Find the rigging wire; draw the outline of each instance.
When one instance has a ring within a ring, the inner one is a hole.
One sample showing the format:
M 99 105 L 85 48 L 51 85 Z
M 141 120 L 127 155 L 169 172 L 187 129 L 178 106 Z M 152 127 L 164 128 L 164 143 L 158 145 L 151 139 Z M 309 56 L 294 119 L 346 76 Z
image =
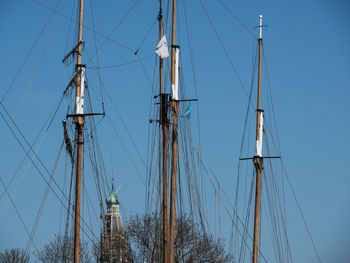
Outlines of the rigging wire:
M 255 81 L 255 76 L 257 65 L 257 45 L 253 54 L 252 72 L 250 88 L 248 101 L 247 103 L 247 107 L 243 129 L 243 133 L 240 146 L 239 158 L 243 158 L 244 147 L 244 143 L 246 139 L 246 135 L 248 127 L 249 121 L 248 123 L 249 114 L 251 110 L 251 106 L 253 106 L 252 101 L 252 94 Z M 253 174 L 251 178 L 250 188 L 248 200 L 248 204 L 247 209 L 245 213 L 244 225 L 244 229 L 248 229 L 248 225 L 250 216 L 250 212 L 252 200 L 252 191 L 254 185 Z M 237 170 L 236 189 L 234 207 L 235 210 L 238 210 L 238 204 L 240 185 L 241 170 L 242 170 L 241 162 L 239 160 Z M 240 246 L 239 253 L 239 263 L 241 259 L 244 261 L 245 253 L 246 249 L 243 243 L 246 238 L 248 231 L 244 231 L 244 235 Z M 238 246 L 238 242 L 235 238 L 236 246 Z M 245 177 L 247 182 L 248 175 L 247 173 Z M 249 144 L 248 146 L 247 151 L 249 148 Z M 246 200 L 243 201 L 246 203 Z M 246 194 L 243 195 L 246 196 Z M 248 142 L 249 143 L 249 139 Z
M 276 252 L 274 256 L 279 257 L 279 262 L 292 262 L 292 259 L 288 239 L 286 227 L 286 216 L 285 209 L 281 201 L 281 196 L 280 185 L 278 179 L 275 175 L 276 174 L 273 168 L 271 160 L 268 160 L 268 166 L 264 167 L 269 169 L 269 176 L 266 176 L 266 172 L 264 172 L 264 179 L 266 182 L 265 186 L 266 188 L 266 196 L 268 200 L 267 204 L 268 204 L 270 218 L 271 222 L 270 225 L 270 229 L 274 238 L 274 244 Z M 265 134 L 265 147 L 267 151 L 268 156 L 272 156 L 271 155 L 268 138 Z M 281 246 L 284 246 L 284 249 L 282 250 Z
M 63 52 L 62 57 L 64 57 L 67 53 L 68 45 L 70 37 L 71 35 L 72 37 L 71 31 L 72 27 L 72 23 L 69 23 L 69 27 L 68 27 L 66 39 L 67 39 L 66 41 L 66 45 L 64 50 L 64 54 Z M 72 12 L 71 10 L 70 22 L 73 21 L 74 7 L 74 6 L 78 6 L 77 5 L 73 5 Z
M 88 214 L 91 228 L 93 225 L 91 216 L 90 207 L 91 205 L 91 207 L 93 212 L 95 217 L 96 217 L 97 221 L 99 221 L 99 219 L 97 215 L 93 205 L 88 194 L 88 192 L 86 188 L 86 187 L 85 183 L 83 188 L 84 190 L 84 194 L 87 198 L 82 200 L 86 200 L 87 202 L 87 206 L 86 204 L 88 212 Z M 90 204 L 90 206 L 88 205 Z
M 271 106 L 272 110 L 271 110 L 273 118 L 273 123 L 275 128 L 274 132 L 276 133 L 276 138 L 278 143 L 275 142 L 275 140 L 273 140 L 274 144 L 277 149 L 279 154 L 281 154 L 281 150 L 279 142 L 279 135 L 277 127 L 276 113 L 274 105 L 274 101 L 273 101 L 271 84 L 269 71 L 268 67 L 267 60 L 265 53 L 265 49 L 263 45 L 262 51 L 264 66 L 266 74 L 267 80 L 268 92 L 271 104 Z M 272 139 L 274 139 L 273 136 Z
M 251 178 L 250 182 L 250 186 L 249 191 L 248 200 L 245 200 L 247 204 L 246 209 L 244 221 L 244 229 L 245 229 L 242 241 L 240 245 L 239 254 L 239 262 L 244 261 L 245 259 L 246 252 L 246 248 L 247 248 L 244 243 L 247 238 L 248 232 L 248 228 L 250 220 L 250 218 L 252 210 L 252 206 L 254 190 L 255 183 L 254 176 L 254 171 L 252 171 L 251 174 L 250 178 Z M 248 181 L 247 179 L 246 183 Z
M 97 140 L 97 134 L 95 134 L 94 129 L 89 132 L 85 133 L 84 139 L 86 147 L 82 150 L 89 156 L 89 158 L 92 168 L 94 175 L 96 189 L 99 202 L 99 206 L 101 210 L 101 217 L 104 218 L 103 204 L 102 200 L 100 176 L 102 180 L 107 186 L 107 180 L 103 180 L 103 175 L 107 174 L 99 171 L 99 170 L 104 171 L 105 167 L 103 161 L 101 161 L 101 152 L 97 145 L 98 145 Z M 86 200 L 87 209 L 88 209 L 90 223 L 90 227 L 92 230 L 92 222 L 90 213 L 90 209 L 89 205 L 91 205 L 94 214 L 98 222 L 99 220 L 95 210 L 92 204 L 89 194 L 86 190 L 85 176 L 84 175 L 83 180 L 84 195 L 83 200 Z M 89 112 L 93 112 L 91 105 L 89 90 L 90 89 L 86 88 L 87 92 L 87 100 L 88 102 L 86 107 L 89 108 Z M 89 118 L 90 122 L 89 125 L 92 127 L 97 127 L 94 124 L 94 118 Z M 102 166 L 104 169 L 98 167 L 98 165 Z M 90 128 L 87 124 L 86 129 Z M 85 166 L 85 157 L 84 159 L 84 168 Z M 83 208 L 85 209 L 85 205 Z M 98 158 L 99 162 L 97 160 Z M 85 167 L 84 170 L 85 172 Z
M 104 165 L 101 160 L 100 156 L 101 152 L 100 151 L 96 146 L 97 142 L 95 142 L 93 138 L 89 136 L 85 136 L 85 140 L 87 147 L 88 148 L 83 151 L 89 156 L 90 164 L 91 164 L 94 176 L 95 184 L 98 196 L 99 204 L 101 211 L 100 211 L 102 216 L 104 212 L 103 209 L 103 201 L 101 188 L 101 184 L 100 179 L 104 188 L 108 188 L 108 181 L 106 175 L 104 171 Z M 104 195 L 106 198 L 106 193 L 104 190 Z M 102 202 L 102 207 L 101 205 Z
M 47 186 L 43 197 L 33 226 L 32 229 L 30 236 L 28 239 L 25 251 L 26 255 L 28 253 L 32 242 L 34 239 L 35 234 L 45 205 L 48 195 L 51 185 L 52 181 L 54 177 L 60 156 L 64 145 L 64 141 L 62 141 L 53 169 L 50 177 L 49 183 Z
M 103 216 L 103 204 L 102 200 L 103 200 L 100 186 L 101 186 L 99 178 L 101 176 L 102 183 L 105 187 L 103 188 L 105 197 L 107 196 L 105 191 L 106 187 L 108 189 L 108 182 L 106 168 L 102 156 L 101 150 L 99 146 L 97 133 L 96 128 L 102 121 L 105 115 L 95 124 L 94 118 L 89 118 L 90 124 L 91 129 L 84 134 L 86 140 L 88 145 L 88 150 L 87 154 L 89 155 L 90 162 L 92 166 L 95 175 L 96 185 L 99 196 L 100 203 L 102 203 L 101 209 L 101 213 Z M 88 105 L 87 105 L 89 112 L 95 112 L 92 108 L 91 98 L 89 89 L 86 84 L 87 97 Z M 86 80 L 88 83 L 88 74 L 86 74 Z M 102 107 L 104 111 L 103 101 Z M 91 138 L 91 141 L 88 139 Z M 96 94 L 95 92 L 95 96 L 97 96 Z M 94 89 L 91 90 L 94 91 Z
M 70 159 L 70 156 L 67 152 L 65 155 L 65 163 L 64 172 L 63 187 L 63 191 L 66 196 L 67 193 L 67 184 L 68 164 L 68 156 Z M 64 215 L 63 216 L 64 210 L 63 212 L 63 208 L 61 205 L 60 209 L 60 213 L 59 228 L 59 234 L 61 237 L 61 226 L 63 226 L 62 219 Z M 69 163 L 72 165 L 71 159 Z M 62 199 L 64 198 L 63 196 Z
M 185 172 L 188 176 L 189 195 L 190 199 L 191 213 L 193 215 L 193 209 L 191 204 L 193 202 L 198 211 L 197 212 L 199 216 L 199 220 L 203 233 L 206 233 L 206 228 L 209 228 L 208 218 L 207 220 L 206 214 L 208 214 L 207 208 L 206 193 L 208 192 L 203 189 L 208 189 L 204 185 L 205 181 L 203 180 L 203 176 L 199 177 L 203 173 L 202 170 L 203 169 L 200 163 L 201 159 L 201 153 L 199 152 L 195 153 L 193 145 L 193 141 L 190 122 L 183 118 L 185 120 L 181 122 L 181 126 L 183 123 L 185 129 L 182 129 L 183 137 L 183 145 L 189 145 L 188 150 L 183 151 L 185 155 L 184 159 L 184 163 L 186 167 Z M 193 42 L 189 41 L 190 50 L 192 62 L 192 71 L 194 75 L 193 77 L 194 81 L 196 82 L 196 78 L 194 70 L 192 43 Z M 199 138 L 200 139 L 199 119 L 197 119 Z M 185 98 L 184 88 L 182 85 L 181 90 L 183 92 L 182 97 Z M 188 21 L 186 19 L 187 29 L 187 33 L 189 33 Z M 219 230 L 221 223 L 221 217 L 219 214 Z M 195 160 L 198 161 L 197 165 L 199 170 L 199 174 L 198 174 Z M 198 90 L 195 90 L 197 96 L 198 98 Z M 188 160 L 192 160 L 191 164 L 190 166 Z M 183 81 L 183 76 L 181 73 L 181 77 Z M 192 217 L 192 222 L 194 222 L 193 216 Z M 184 11 L 186 14 L 186 10 L 184 7 Z M 209 242 L 208 238 L 205 242 Z M 195 82 L 195 87 L 198 84 Z M 183 69 L 179 72 L 182 73 Z M 178 24 L 180 21 L 178 18 Z M 193 197 L 190 197 L 192 193 Z M 203 208 L 205 203 L 205 209 Z M 194 179 L 189 179 L 192 177 Z M 182 84 L 184 83 L 182 80 Z M 191 157 L 187 156 L 190 155 Z M 198 112 L 198 106 L 197 109 Z
M 193 199 L 198 201 L 194 202 L 197 203 L 199 209 L 198 208 L 200 219 L 203 216 L 200 208 L 199 207 L 201 207 L 200 202 L 200 201 L 199 195 Z M 184 150 L 182 145 L 191 145 L 191 143 L 185 142 L 182 144 L 181 145 L 182 151 Z M 202 226 L 204 231 L 205 231 L 203 219 L 201 219 L 201 224 Z M 186 164 L 186 160 L 189 158 L 185 158 L 185 166 L 189 167 Z M 215 186 L 211 180 L 210 178 L 211 183 L 215 189 Z M 190 181 L 189 179 L 188 185 L 192 185 Z M 195 174 L 190 172 L 189 171 L 188 175 L 191 174 Z M 197 190 L 193 192 L 195 192 L 199 193 L 199 191 Z M 216 180 L 218 185 L 219 185 L 217 179 Z M 185 89 L 181 89 L 182 92 Z M 201 161 L 203 166 L 204 166 L 203 162 Z M 183 126 L 180 126 L 181 130 L 182 129 L 181 127 Z M 183 134 L 183 131 L 180 133 Z M 214 178 L 217 178 L 215 176 L 214 175 Z M 220 194 L 219 197 L 221 200 Z M 227 207 L 226 210 L 228 213 Z M 204 169 L 206 169 L 205 166 Z M 215 191 L 217 191 L 216 188 Z M 259 251 L 260 253 L 262 252 L 260 251 Z M 181 121 L 180 124 L 182 123 Z M 184 138 L 186 137 L 181 137 Z M 238 228 L 237 230 L 239 231 Z M 187 169 L 188 171 L 188 168 Z M 208 226 L 208 223 L 207 224 Z
M 155 122 L 152 122 L 148 127 L 147 153 L 146 174 L 147 185 L 146 186 L 145 210 L 145 214 L 152 210 L 153 193 L 156 191 L 155 209 L 155 213 L 157 216 L 158 207 L 161 211 L 162 208 L 161 203 L 161 189 L 162 191 L 161 182 L 162 170 L 161 168 L 162 158 L 160 129 L 156 128 Z M 153 76 L 152 90 L 150 94 L 149 119 L 150 120 L 159 118 L 160 114 L 160 107 L 157 112 L 153 106 L 152 102 L 155 95 L 158 94 L 157 88 L 160 84 L 159 79 L 156 68 L 160 65 L 156 63 L 158 62 L 157 56 L 155 56 Z M 158 156 L 154 158 L 154 154 L 156 150 L 156 136 L 158 139 Z M 158 174 L 158 179 L 153 177 L 152 191 L 150 187 L 152 179 L 152 171 L 154 171 L 154 174 Z M 158 157 L 158 165 L 156 165 L 157 161 L 157 157 Z M 157 168 L 153 169 L 153 164 Z M 159 201 L 159 207 L 157 205 Z M 168 150 L 169 145 L 167 145 Z
M 111 101 L 113 106 L 119 117 L 124 126 L 124 127 L 128 134 L 130 139 L 132 142 L 136 150 L 137 152 L 138 150 L 139 157 L 143 160 L 139 150 L 136 145 L 132 137 L 131 136 L 129 131 L 114 103 L 108 91 L 102 81 L 102 85 L 105 89 L 107 93 L 107 94 Z M 126 152 L 131 162 L 136 170 L 139 177 L 143 183 L 144 183 L 140 173 L 137 168 L 135 163 L 133 161 L 127 149 L 127 148 L 119 135 L 116 130 L 110 118 L 107 115 L 107 118 L 112 127 L 112 129 L 117 135 L 117 136 L 122 144 L 124 149 Z M 92 166 L 95 167 L 95 172 L 98 176 L 98 171 L 97 167 L 94 165 Z M 100 156 L 101 156 L 100 149 L 99 151 L 98 149 L 99 155 Z M 105 185 L 107 185 L 107 180 L 105 180 Z M 100 158 L 100 162 L 103 162 L 101 158 L 101 157 Z M 93 151 L 94 155 L 96 151 Z M 90 158 L 90 159 L 92 163 L 92 158 Z M 90 99 L 90 95 L 88 98 Z M 98 177 L 96 178 L 98 181 Z M 91 133 L 93 131 L 92 129 Z M 95 142 L 94 145 L 96 145 Z M 91 106 L 91 101 L 90 104 Z
M 190 24 L 189 20 L 190 14 L 186 14 L 189 13 L 190 4 L 187 9 L 186 6 L 185 1 L 183 5 L 184 18 L 186 27 L 186 31 L 189 49 L 190 59 L 193 77 L 193 83 L 195 90 L 195 95 L 198 100 L 199 100 L 198 81 L 196 72 L 194 51 L 193 44 L 192 33 Z M 201 191 L 201 196 L 202 196 L 206 211 L 207 213 L 207 208 L 206 195 L 207 191 L 206 190 L 206 186 L 202 176 L 202 166 L 200 165 L 201 153 L 202 152 L 198 152 L 197 161 L 197 166 L 199 170 L 199 180 Z M 198 144 L 199 147 L 201 147 L 201 143 L 200 120 L 200 106 L 199 101 L 196 103 L 197 122 Z M 194 161 L 194 155 L 193 157 L 192 161 L 193 159 Z M 196 164 L 192 164 L 193 166 Z
M 256 38 L 256 37 L 254 33 L 249 29 L 249 27 L 244 24 L 238 17 L 238 16 L 233 13 L 221 0 L 218 0 L 218 1 L 231 16 L 246 30 L 255 40 Z
M 95 118 L 89 118 L 91 130 L 85 133 L 85 139 L 87 143 L 88 147 L 88 151 L 90 162 L 92 166 L 94 173 L 95 177 L 94 178 L 96 182 L 96 186 L 98 194 L 99 201 L 102 206 L 100 204 L 101 215 L 105 214 L 104 213 L 103 205 L 103 201 L 101 189 L 101 184 L 99 178 L 101 179 L 104 186 L 105 186 L 104 191 L 104 196 L 106 197 L 105 187 L 108 189 L 108 185 L 107 174 L 100 147 L 98 141 L 98 135 L 96 129 L 97 125 L 104 119 L 104 115 L 95 126 Z M 87 93 L 87 97 L 89 112 L 94 112 L 92 108 L 91 98 L 89 89 L 86 87 Z
M 140 0 L 135 0 L 134 4 L 130 7 L 126 13 L 120 20 L 117 24 L 112 30 L 110 34 L 108 34 L 107 38 L 103 41 L 101 45 L 97 48 L 96 52 L 92 55 L 90 59 L 87 63 L 88 64 L 92 58 L 96 55 L 97 55 L 97 52 L 101 50 L 101 49 L 105 44 L 107 41 L 123 23 L 133 10 L 136 6 Z M 130 50 L 129 47 L 128 49 Z M 96 32 L 95 30 L 94 32 Z
M 61 104 L 63 99 L 63 95 L 62 95 L 58 102 L 52 110 L 49 115 L 47 120 L 44 123 L 42 127 L 39 132 L 35 138 L 33 143 L 32 143 L 31 147 L 35 147 L 34 146 L 39 139 L 39 137 L 42 133 L 45 130 L 45 131 L 40 140 L 37 147 L 36 148 L 36 152 L 38 152 L 42 143 L 44 140 L 54 118 Z M 25 160 L 29 157 L 29 151 L 28 151 L 18 166 L 16 170 L 11 177 L 10 180 L 6 186 L 6 189 L 8 189 L 19 172 L 19 171 L 24 164 Z M 5 193 L 5 191 L 4 190 L 0 197 L 0 201 L 1 200 Z M 23 173 L 21 178 L 20 181 L 22 181 L 22 179 L 26 173 Z M 29 163 L 25 169 L 26 170 L 28 170 L 30 164 Z M 48 125 L 46 129 L 45 129 L 45 127 L 48 122 Z M 12 195 L 16 194 L 13 190 Z M 0 217 L 2 213 L 3 212 L 0 212 Z M 33 156 L 30 158 L 34 158 L 34 154 Z M 17 186 L 18 187 L 20 183 L 18 183 Z M 4 208 L 3 206 L 2 211 Z
M 297 198 L 294 188 L 288 175 L 284 164 L 282 159 L 280 159 L 281 166 L 291 190 L 294 199 L 296 203 L 304 225 L 307 231 L 309 238 L 311 241 L 314 250 L 318 260 L 318 262 L 322 262 L 314 240 L 312 236 L 304 215 L 300 206 L 300 204 Z M 276 142 L 272 136 L 272 138 L 273 142 L 277 149 L 279 155 L 280 153 L 281 155 L 281 149 L 279 137 L 277 128 L 276 113 L 275 115 L 274 104 L 272 98 L 271 85 L 269 73 L 268 66 L 266 62 L 266 56 L 263 47 L 263 52 L 264 64 L 266 72 L 270 98 L 271 100 L 272 113 L 276 135 Z
M 319 253 L 314 240 L 312 236 L 304 215 L 302 211 L 301 207 L 296 195 L 295 191 L 288 175 L 285 167 L 281 159 L 281 164 L 286 177 L 291 190 L 293 195 L 293 197 L 297 205 L 299 212 L 301 215 L 303 223 L 307 231 L 309 237 L 312 243 L 312 245 L 313 247 L 319 262 L 322 263 Z
M 144 66 L 142 62 L 142 60 L 140 60 L 139 55 L 136 56 L 139 58 L 138 61 L 148 81 L 150 85 L 150 87 L 154 88 L 153 87 L 153 84 L 150 78 L 147 73 L 147 71 L 146 71 Z
M 69 220 L 71 217 L 73 221 L 73 213 L 70 212 L 70 210 L 72 206 L 71 204 L 72 194 L 73 180 L 75 167 L 75 163 L 73 162 L 71 166 L 72 166 L 70 177 L 70 181 L 69 190 L 67 211 L 66 218 L 65 230 L 64 239 L 65 241 L 68 240 L 69 236 L 68 234 L 69 228 Z M 74 151 L 75 153 L 77 149 L 76 144 L 74 148 Z M 67 244 L 67 243 L 68 242 L 64 242 L 64 249 Z M 62 204 L 61 207 L 64 207 Z M 65 260 L 62 261 L 65 262 Z M 65 249 L 64 250 L 65 252 Z
M 158 16 L 152 23 L 150 27 L 146 33 L 140 44 L 138 46 L 135 52 L 133 53 L 136 55 L 137 55 L 144 43 L 146 39 L 150 33 L 153 28 L 155 24 L 158 20 Z
M 198 174 L 196 167 L 193 143 L 190 122 L 184 118 L 179 121 L 180 128 L 180 132 L 182 140 L 180 147 L 182 149 L 184 166 L 185 166 L 185 173 L 187 177 L 188 188 L 191 208 L 191 214 L 193 214 L 193 210 L 192 203 L 197 208 L 197 212 L 200 219 L 201 226 L 204 233 L 206 232 L 206 228 L 203 221 L 205 221 L 207 227 L 209 228 L 208 220 L 206 216 L 207 212 L 207 203 L 205 198 L 202 202 L 203 196 L 203 191 L 202 194 L 202 199 L 200 193 L 201 193 L 199 185 Z M 182 73 L 182 69 L 180 72 L 181 81 L 180 79 L 181 87 L 180 91 L 182 98 L 186 97 L 183 74 Z M 182 110 L 182 105 L 180 105 L 180 113 Z M 192 222 L 194 219 L 192 216 Z
M 0 180 L 13 206 L 26 232 L 29 237 L 30 238 L 31 238 L 30 234 L 24 222 L 22 217 L 17 208 L 11 196 L 6 188 L 6 187 L 1 177 Z M 35 242 L 33 242 L 36 252 L 38 253 L 38 250 L 35 244 Z
M 43 51 L 39 61 L 36 67 L 35 68 L 31 78 L 24 92 L 22 97 L 18 103 L 15 111 L 12 116 L 12 119 L 15 119 L 17 114 L 21 107 L 24 101 L 24 100 L 28 93 L 30 89 L 38 71 L 46 55 L 48 48 L 50 45 L 52 41 L 57 29 L 61 19 L 58 19 L 55 26 L 53 31 L 51 31 L 51 34 L 49 39 Z M 8 127 L 2 134 L 1 138 L 0 139 L 0 143 L 3 141 L 6 136 L 7 131 L 8 133 Z M 63 9 L 64 10 L 66 6 L 67 0 L 66 0 Z M 3 96 L 7 95 L 7 93 Z M 3 100 L 2 98 L 1 103 Z
M 85 156 L 83 153 L 82 158 L 82 169 L 81 173 L 82 183 L 81 188 L 83 189 L 82 192 L 82 198 L 83 202 L 81 202 L 82 210 L 81 214 L 82 216 L 80 217 L 84 217 L 85 211 L 85 201 L 84 203 L 85 197 L 85 190 L 84 192 L 85 184 Z M 84 243 L 84 236 L 83 234 L 79 240 L 79 247 L 80 245 L 80 241 L 83 245 Z M 82 258 L 81 261 L 84 262 L 84 254 L 80 256 L 78 256 Z M 80 228 L 83 232 L 84 230 L 84 225 L 80 226 Z M 82 147 L 83 147 L 82 151 L 84 152 L 85 145 L 83 143 Z M 91 226 L 90 226 L 91 228 L 93 227 Z
M 218 32 L 215 27 L 210 17 L 208 12 L 203 3 L 202 0 L 200 0 L 200 3 L 203 10 L 214 32 L 216 37 L 220 44 L 222 49 L 223 49 L 224 53 L 228 60 L 231 66 L 231 67 L 235 74 L 239 82 L 242 89 L 247 97 L 249 97 L 249 95 L 244 85 L 242 80 L 239 75 L 237 70 L 228 54 L 228 53 L 220 37 L 219 36 Z
M 155 94 L 157 94 L 156 89 L 158 81 L 157 74 L 154 72 L 156 72 L 157 62 L 157 56 L 155 56 L 154 68 L 153 73 L 153 82 L 148 75 L 142 62 L 143 61 L 139 61 L 139 65 L 140 65 L 147 79 L 152 91 L 150 95 L 151 95 L 151 97 Z M 155 183 L 153 184 L 152 193 L 150 196 L 149 193 L 149 185 L 146 185 L 146 194 L 145 203 L 145 208 L 152 205 L 153 199 L 153 193 L 156 185 L 157 189 L 158 187 L 158 191 L 159 195 L 161 191 L 161 186 L 159 183 L 161 182 L 160 177 L 161 179 L 161 170 L 159 167 L 158 173 L 156 169 L 154 173 L 159 175 L 159 180 Z M 150 185 L 151 180 L 152 170 L 152 164 L 150 168 L 147 164 L 149 163 L 148 161 L 146 165 L 145 163 L 146 169 L 146 177 L 150 178 L 147 180 Z M 154 159 L 153 158 L 155 147 L 155 138 L 156 134 L 160 135 L 159 130 L 160 129 L 153 129 L 153 136 L 154 134 L 153 140 L 152 153 L 152 157 L 150 160 Z M 157 165 L 154 166 L 158 168 L 161 162 L 160 153 L 159 151 L 158 167 Z M 154 120 L 158 120 L 157 119 L 159 115 L 157 115 L 157 111 L 154 111 Z M 151 114 L 152 110 L 152 103 L 150 103 L 149 113 Z M 161 201 L 160 195 L 155 198 L 161 202 Z M 170 158 L 168 158 L 167 157 L 168 161 L 167 167 L 169 167 Z M 147 150 L 148 152 L 149 150 L 149 139 L 148 141 Z M 150 134 L 148 128 L 148 138 Z M 161 203 L 159 205 L 160 211 L 161 209 Z M 158 143 L 160 148 L 160 140 Z M 169 145 L 168 144 L 167 149 L 169 149 Z M 156 159 L 155 161 L 154 165 L 156 163 Z M 156 206 L 156 212 L 157 210 L 158 206 L 157 208 Z M 156 178 L 153 179 L 156 181 Z M 156 204 L 158 203 L 156 200 Z M 150 204 L 146 205 L 148 203 Z
M 241 236 L 244 243 L 250 251 L 251 252 L 252 252 L 246 240 L 244 238 L 243 240 L 243 235 L 239 229 L 237 223 L 235 223 L 234 216 L 238 218 L 238 223 L 240 223 L 242 227 L 244 232 L 248 234 L 247 235 L 251 241 L 253 240 L 252 236 L 249 233 L 248 228 L 244 225 L 246 225 L 245 220 L 242 220 L 239 215 L 237 210 L 232 205 L 229 200 L 227 193 L 223 190 L 222 191 L 223 196 L 228 200 L 228 201 L 234 214 L 233 216 L 229 213 L 230 209 L 228 209 L 224 202 L 224 200 L 218 194 L 218 198 L 221 203 L 222 204 L 236 229 L 239 236 Z M 201 161 L 201 165 L 202 165 L 206 175 L 207 175 L 210 182 L 213 187 L 213 188 L 216 192 L 217 190 L 215 187 L 214 181 L 208 176 L 211 175 L 215 181 L 216 185 L 220 185 L 219 181 L 218 181 L 217 177 L 213 171 L 210 167 L 208 167 L 209 171 L 208 171 L 204 162 L 202 157 Z M 260 247 L 258 250 L 265 262 L 269 262 L 267 260 L 260 249 Z M 202 156 L 203 158 L 204 157 L 203 153 L 202 152 Z
M 124 143 L 116 129 L 113 124 L 113 123 L 109 117 L 108 115 L 107 118 L 113 131 L 114 131 L 116 135 L 119 139 L 122 146 L 127 154 L 128 157 L 130 161 L 134 167 L 137 173 L 137 174 L 144 186 L 146 186 L 146 185 L 143 178 L 142 177 L 140 171 L 138 170 L 136 165 L 128 151 L 127 148 Z
M 106 69 L 115 68 L 131 64 L 136 63 L 154 56 L 154 53 L 151 54 L 140 58 L 139 58 L 135 60 L 131 60 L 126 62 L 117 64 L 104 66 L 92 67 L 88 67 L 86 68 L 93 69 Z
M 126 124 L 116 106 L 116 105 L 112 99 L 112 98 L 108 90 L 104 84 L 103 86 L 105 89 L 107 95 L 110 100 L 113 107 L 113 108 L 117 114 L 118 117 L 131 142 L 135 149 L 138 155 L 144 166 L 145 167 L 147 166 L 145 161 L 140 151 L 135 142 L 135 141 L 131 135 L 131 134 L 129 130 L 126 125 Z M 107 117 L 110 121 L 111 123 L 111 120 L 107 114 Z
M 98 78 L 99 82 L 100 92 L 102 103 L 103 106 L 104 104 L 103 94 L 102 85 L 101 72 L 100 68 L 99 53 L 98 54 L 97 40 L 96 35 L 94 14 L 93 10 L 94 10 L 92 6 L 92 0 L 90 0 L 90 5 L 92 20 L 94 35 L 93 33 L 94 39 L 95 50 L 96 57 L 97 67 Z M 95 3 L 95 10 L 96 8 L 96 1 Z
M 5 110 L 6 114 L 10 119 L 14 126 L 21 136 L 25 143 L 29 148 L 29 149 L 34 155 L 44 169 L 46 173 L 50 176 L 50 173 L 47 168 L 39 157 L 35 152 L 21 131 L 16 124 L 11 118 L 11 117 L 6 109 L 2 103 L 0 102 L 1 107 Z M 20 146 L 24 152 L 27 152 L 23 144 L 18 137 L 15 132 L 12 128 L 10 124 L 6 119 L 4 115 L 0 112 L 0 116 L 4 121 L 8 128 L 9 127 L 11 132 Z M 49 185 L 49 183 L 40 169 L 36 163 L 31 158 L 31 161 L 33 165 L 40 175 L 45 182 L 45 183 Z M 50 188 L 58 200 L 64 207 L 67 211 L 68 209 L 55 191 L 52 186 Z M 56 186 L 63 195 L 64 193 L 63 191 L 54 179 L 53 180 L 53 181 Z M 96 239 L 98 239 L 97 237 L 89 227 L 89 230 Z M 93 241 L 92 238 L 89 237 L 90 241 L 94 242 Z M 83 224 L 86 224 L 84 220 L 82 219 Z M 67 199 L 66 195 L 65 198 Z
M 189 8 L 189 6 L 186 10 L 186 1 L 184 1 L 183 4 L 185 21 L 187 37 L 188 41 L 189 51 L 192 70 L 193 76 L 193 83 L 194 85 L 196 98 L 198 99 L 197 106 L 197 125 L 198 139 L 198 143 L 199 147 L 201 147 L 201 143 L 200 122 L 200 112 L 199 93 L 198 84 L 197 71 L 195 66 L 196 64 L 194 51 L 195 49 L 193 48 L 192 29 L 190 24 L 189 21 L 187 11 L 188 9 L 188 13 L 190 13 Z M 198 162 L 199 170 L 201 168 L 199 160 L 201 159 L 200 152 L 199 153 Z M 205 188 L 202 182 L 202 196 L 203 196 L 205 192 Z M 200 175 L 201 173 L 201 169 L 200 171 Z
M 110 37 L 98 32 L 95 32 L 96 34 L 102 37 L 107 41 L 107 40 L 119 46 L 120 47 L 133 53 L 134 51 L 134 50 L 123 44 L 111 38 Z M 55 10 L 39 1 L 40 0 L 32 0 L 35 2 L 39 5 L 47 9 L 52 11 L 54 13 L 61 16 L 74 23 L 77 24 L 77 22 L 62 13 Z M 83 28 L 91 32 L 94 32 L 89 26 L 83 25 Z
M 145 161 L 142 156 L 142 155 L 133 138 L 125 122 L 122 117 L 122 116 L 118 110 L 116 105 L 113 100 L 107 88 L 101 79 L 102 88 L 103 87 L 106 93 L 108 98 L 109 98 L 113 108 L 117 114 L 118 117 L 129 138 L 137 153 L 140 159 L 143 163 L 145 167 L 147 166 Z M 122 141 L 120 137 L 118 136 L 121 142 Z M 111 119 L 109 117 L 109 119 L 111 123 Z M 141 60 L 137 60 L 138 62 Z M 90 59 L 91 61 L 91 58 Z
M 17 71 L 14 77 L 9 86 L 1 98 L 0 102 L 2 103 L 8 94 L 8 93 L 12 88 L 19 75 L 22 70 L 24 66 L 27 62 L 31 54 L 36 46 L 38 42 L 45 30 L 50 21 L 57 9 L 61 0 L 58 0 L 54 8 L 50 10 L 52 11 L 49 16 L 39 33 L 33 44 L 29 50 L 21 65 Z

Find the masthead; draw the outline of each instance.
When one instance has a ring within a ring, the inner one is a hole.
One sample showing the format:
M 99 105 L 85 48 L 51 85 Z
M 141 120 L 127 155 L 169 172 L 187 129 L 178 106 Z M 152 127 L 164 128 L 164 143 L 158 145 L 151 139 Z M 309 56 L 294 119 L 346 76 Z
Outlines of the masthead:
M 259 23 L 260 21 L 259 26 L 259 31 L 260 35 L 259 33 L 259 38 L 262 39 L 262 29 L 263 25 L 262 24 L 262 20 L 263 16 L 261 15 L 259 15 Z

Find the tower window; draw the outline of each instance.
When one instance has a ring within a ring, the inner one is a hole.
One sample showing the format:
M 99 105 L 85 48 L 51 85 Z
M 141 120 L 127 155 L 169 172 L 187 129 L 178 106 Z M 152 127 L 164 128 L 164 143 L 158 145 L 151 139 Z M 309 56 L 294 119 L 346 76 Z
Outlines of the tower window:
M 116 216 L 113 216 L 112 219 L 112 224 L 113 230 L 117 230 L 117 220 Z

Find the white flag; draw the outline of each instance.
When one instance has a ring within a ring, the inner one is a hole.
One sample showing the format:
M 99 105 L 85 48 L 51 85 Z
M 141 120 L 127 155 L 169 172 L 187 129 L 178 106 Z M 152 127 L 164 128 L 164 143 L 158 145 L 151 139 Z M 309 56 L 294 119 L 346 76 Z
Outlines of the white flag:
M 161 39 L 156 47 L 156 49 L 155 49 L 157 54 L 162 58 L 167 58 L 169 55 L 168 47 L 165 35 L 163 35 L 162 39 Z

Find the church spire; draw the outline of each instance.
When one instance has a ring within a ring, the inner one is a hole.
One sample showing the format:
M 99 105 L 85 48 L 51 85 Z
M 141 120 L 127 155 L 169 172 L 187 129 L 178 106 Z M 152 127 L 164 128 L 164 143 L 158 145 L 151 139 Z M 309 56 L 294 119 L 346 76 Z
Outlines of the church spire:
M 110 195 L 106 198 L 107 212 L 104 219 L 104 225 L 102 235 L 102 245 L 101 258 L 102 262 L 113 262 L 124 263 L 128 261 L 125 256 L 126 250 L 125 237 L 121 217 L 119 213 L 119 207 L 120 201 L 114 189 L 114 183 L 112 178 L 112 186 Z
M 119 208 L 120 201 L 114 190 L 114 187 L 112 183 L 112 189 L 110 194 L 106 199 L 107 209 L 114 205 L 117 205 Z M 108 211 L 107 212 L 108 214 Z

